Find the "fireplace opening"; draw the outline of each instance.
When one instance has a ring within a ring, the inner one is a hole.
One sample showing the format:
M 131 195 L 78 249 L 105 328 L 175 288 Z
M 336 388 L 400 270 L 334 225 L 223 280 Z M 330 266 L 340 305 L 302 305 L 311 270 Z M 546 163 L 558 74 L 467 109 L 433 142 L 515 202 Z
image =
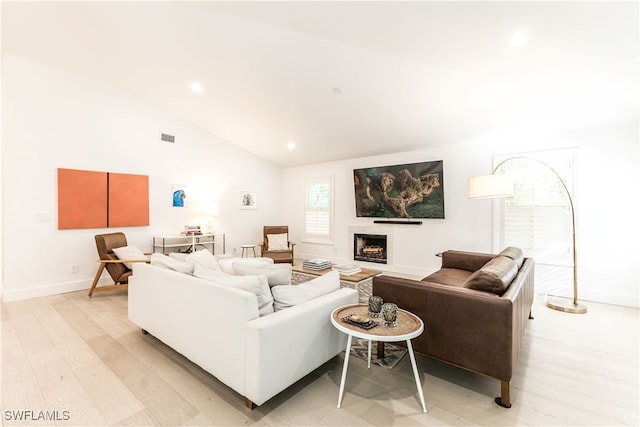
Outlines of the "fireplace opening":
M 369 234 L 354 234 L 354 260 L 386 264 L 387 262 L 387 235 Z

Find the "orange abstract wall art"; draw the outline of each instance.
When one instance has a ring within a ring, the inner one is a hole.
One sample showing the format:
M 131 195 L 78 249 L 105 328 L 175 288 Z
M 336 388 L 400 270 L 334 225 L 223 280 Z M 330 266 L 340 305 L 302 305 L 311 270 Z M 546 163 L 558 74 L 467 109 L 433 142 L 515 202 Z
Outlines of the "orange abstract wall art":
M 67 169 L 58 168 L 58 229 L 102 228 L 107 227 L 143 226 L 149 225 L 148 176 Z

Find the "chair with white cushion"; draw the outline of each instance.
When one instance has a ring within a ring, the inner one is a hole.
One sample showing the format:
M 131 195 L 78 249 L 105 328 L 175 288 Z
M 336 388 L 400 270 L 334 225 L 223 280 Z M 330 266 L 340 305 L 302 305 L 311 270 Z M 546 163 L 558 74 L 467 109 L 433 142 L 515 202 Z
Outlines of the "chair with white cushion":
M 128 280 L 132 273 L 132 263 L 139 262 L 149 262 L 148 258 L 139 250 L 132 246 L 128 246 L 125 234 L 121 232 L 112 233 L 97 235 L 95 237 L 96 245 L 99 256 L 99 267 L 89 292 L 88 296 L 91 297 L 94 293 L 99 292 L 128 289 Z M 96 288 L 103 271 L 106 268 L 113 281 L 113 285 L 103 286 Z
M 275 263 L 288 263 L 293 264 L 294 258 L 294 249 L 295 243 L 289 240 L 289 233 L 288 226 L 263 226 L 263 241 L 260 243 L 262 256 L 272 258 Z

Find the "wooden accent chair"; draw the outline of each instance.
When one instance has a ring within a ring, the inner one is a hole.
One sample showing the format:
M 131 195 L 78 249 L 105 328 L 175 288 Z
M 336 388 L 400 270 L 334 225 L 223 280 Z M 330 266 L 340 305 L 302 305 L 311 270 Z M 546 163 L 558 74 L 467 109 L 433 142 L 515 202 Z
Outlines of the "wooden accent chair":
M 294 249 L 295 243 L 289 240 L 289 233 L 288 226 L 263 226 L 263 241 L 259 245 L 261 248 L 261 253 L 263 257 L 268 257 L 273 259 L 275 263 L 288 263 L 293 264 L 294 260 Z
M 121 232 L 97 235 L 95 237 L 97 249 L 99 256 L 99 267 L 91 287 L 87 296 L 92 297 L 93 293 L 118 290 L 128 290 L 128 278 L 132 275 L 132 270 L 127 267 L 124 263 L 139 262 L 149 262 L 138 260 L 120 260 L 112 250 L 116 248 L 127 246 L 127 242 L 125 234 Z M 96 287 L 105 267 L 115 284 L 96 288 Z

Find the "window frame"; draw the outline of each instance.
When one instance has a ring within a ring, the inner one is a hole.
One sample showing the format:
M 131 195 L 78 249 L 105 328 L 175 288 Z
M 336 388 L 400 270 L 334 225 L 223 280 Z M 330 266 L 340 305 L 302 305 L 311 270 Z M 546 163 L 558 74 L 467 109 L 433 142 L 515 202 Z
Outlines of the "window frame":
M 310 243 L 332 245 L 334 244 L 334 225 L 335 221 L 334 208 L 334 179 L 333 175 L 313 178 L 308 178 L 304 180 L 304 225 L 303 242 Z M 309 211 L 317 212 L 317 209 L 310 209 L 308 204 L 310 187 L 316 185 L 326 185 L 329 187 L 329 195 L 328 199 L 329 205 L 326 210 L 328 214 L 329 230 L 327 234 L 319 234 L 306 232 L 308 228 L 307 219 L 307 215 Z

